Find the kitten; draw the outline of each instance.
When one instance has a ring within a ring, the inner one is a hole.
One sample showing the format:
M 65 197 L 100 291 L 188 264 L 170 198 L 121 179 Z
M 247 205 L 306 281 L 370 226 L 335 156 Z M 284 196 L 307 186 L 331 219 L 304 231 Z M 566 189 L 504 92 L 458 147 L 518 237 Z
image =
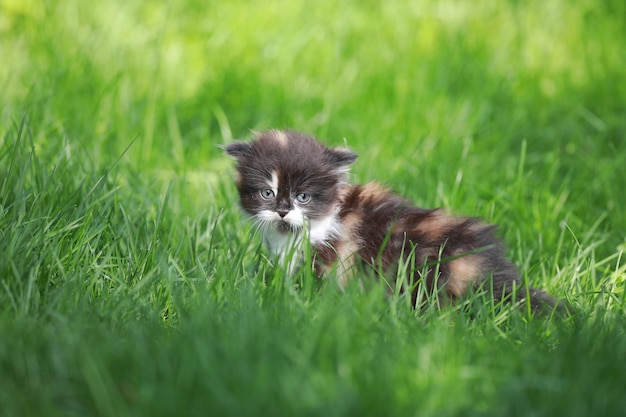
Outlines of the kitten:
M 493 233 L 495 227 L 481 223 L 478 219 L 453 217 L 437 209 L 418 208 L 378 184 L 351 185 L 345 180 L 348 168 L 358 156 L 348 149 L 327 147 L 312 137 L 293 131 L 271 130 L 260 134 L 251 142 L 235 142 L 225 148 L 227 154 L 236 160 L 237 174 L 236 183 L 242 207 L 258 225 L 268 248 L 292 274 L 303 260 L 303 247 L 307 239 L 313 251 L 314 266 L 319 276 L 335 274 L 342 288 L 355 275 L 359 264 L 370 265 L 390 277 L 398 272 L 399 264 L 407 265 L 408 282 L 404 283 L 402 291 L 411 291 L 413 306 L 421 302 L 420 282 L 426 285 L 426 290 L 442 299 L 456 300 L 471 288 L 491 285 L 496 299 L 508 296 L 517 286 L 521 298 L 526 295 L 516 268 L 504 256 L 504 249 Z M 529 289 L 531 307 L 553 306 L 553 299 L 537 289 Z

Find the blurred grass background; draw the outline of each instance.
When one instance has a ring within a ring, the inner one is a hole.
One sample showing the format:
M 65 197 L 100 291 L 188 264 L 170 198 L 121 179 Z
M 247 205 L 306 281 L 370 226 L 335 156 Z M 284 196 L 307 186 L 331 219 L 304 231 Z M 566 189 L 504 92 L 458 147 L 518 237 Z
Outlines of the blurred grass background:
M 624 250 L 626 246 L 626 112 L 626 4 L 622 1 L 357 1 L 307 3 L 299 1 L 66 1 L 1 0 L 0 9 L 0 333 L 1 410 L 7 415 L 244 415 L 273 414 L 348 415 L 621 415 L 624 411 L 626 326 Z M 250 130 L 289 127 L 314 134 L 330 144 L 347 144 L 361 155 L 353 169 L 354 181 L 382 181 L 425 207 L 442 206 L 456 213 L 478 215 L 498 224 L 511 256 L 531 283 L 569 301 L 579 311 L 568 325 L 488 307 L 471 317 L 457 310 L 415 315 L 402 300 L 385 300 L 379 288 L 363 295 L 355 288 L 340 296 L 329 287 L 318 293 L 304 273 L 299 292 L 281 282 L 282 272 L 272 267 L 239 214 L 231 180 L 232 164 L 216 145 L 251 136 Z

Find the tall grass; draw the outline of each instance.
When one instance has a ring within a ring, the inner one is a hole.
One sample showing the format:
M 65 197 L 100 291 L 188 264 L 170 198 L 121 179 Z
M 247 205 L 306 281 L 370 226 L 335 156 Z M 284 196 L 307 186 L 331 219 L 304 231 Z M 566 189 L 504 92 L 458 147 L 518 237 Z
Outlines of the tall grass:
M 622 415 L 626 408 L 623 353 L 626 349 L 625 241 L 626 129 L 622 104 L 626 96 L 625 7 L 622 1 L 434 2 L 244 2 L 68 1 L 4 0 L 0 9 L 0 228 L 0 415 L 490 415 Z M 419 204 L 494 221 L 527 282 L 569 302 L 575 312 L 564 318 L 538 316 L 476 294 L 454 307 L 411 309 L 403 295 L 387 296 L 384 283 L 373 281 L 364 293 L 357 284 L 340 293 L 330 282 L 318 283 L 306 268 L 291 281 L 266 257 L 259 238 L 241 216 L 231 178 L 232 164 L 216 145 L 250 136 L 250 130 L 286 126 L 313 133 L 331 144 L 347 144 L 360 155 L 351 175 L 354 181 L 382 181 Z

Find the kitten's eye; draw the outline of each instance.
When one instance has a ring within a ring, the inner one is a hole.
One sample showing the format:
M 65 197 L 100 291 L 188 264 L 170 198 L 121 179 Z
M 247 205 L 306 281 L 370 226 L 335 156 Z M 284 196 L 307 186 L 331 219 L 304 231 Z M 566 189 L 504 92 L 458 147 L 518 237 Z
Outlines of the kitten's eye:
M 260 191 L 260 194 L 263 199 L 271 199 L 275 197 L 274 191 L 271 189 L 265 189 Z
M 300 193 L 296 195 L 296 201 L 302 204 L 305 204 L 309 202 L 311 198 L 309 194 L 304 193 Z

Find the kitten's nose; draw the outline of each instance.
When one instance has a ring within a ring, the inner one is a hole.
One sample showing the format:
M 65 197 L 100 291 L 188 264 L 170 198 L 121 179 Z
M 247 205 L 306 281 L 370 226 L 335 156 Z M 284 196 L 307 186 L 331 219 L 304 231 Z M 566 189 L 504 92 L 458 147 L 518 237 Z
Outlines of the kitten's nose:
M 289 210 L 284 208 L 278 208 L 276 211 L 282 219 L 283 218 L 289 213 Z

